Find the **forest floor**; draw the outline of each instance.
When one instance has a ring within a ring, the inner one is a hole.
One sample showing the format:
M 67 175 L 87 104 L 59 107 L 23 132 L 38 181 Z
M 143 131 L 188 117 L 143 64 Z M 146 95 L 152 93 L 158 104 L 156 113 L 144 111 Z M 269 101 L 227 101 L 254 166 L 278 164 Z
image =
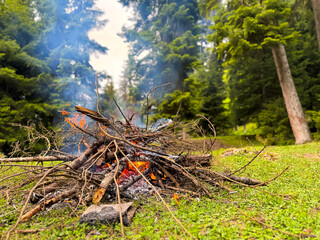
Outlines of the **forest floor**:
M 309 235 L 320 237 L 320 142 L 313 142 L 304 145 L 274 146 L 267 147 L 261 155 L 254 161 L 247 168 L 241 175 L 250 177 L 265 181 L 275 176 L 289 165 L 289 169 L 277 179 L 268 185 L 258 189 L 229 186 L 235 190 L 231 193 L 224 190 L 217 191 L 212 200 L 205 197 L 197 198 L 178 193 L 177 203 L 170 195 L 166 199 L 176 216 L 194 237 L 200 239 L 297 239 L 280 231 L 285 231 L 295 235 L 304 234 L 303 238 Z M 79 217 L 85 209 L 75 212 L 68 208 L 64 208 L 51 211 L 47 211 L 34 217 L 31 221 L 19 225 L 17 229 L 32 229 L 41 231 L 35 234 L 12 234 L 11 239 L 121 239 L 120 223 L 114 226 L 89 226 L 79 224 Z M 125 234 L 125 239 L 188 239 L 163 205 L 153 197 L 136 201 L 135 205 L 139 207 L 131 225 L 124 228 Z M 216 170 L 222 172 L 228 169 L 237 169 L 247 163 L 262 147 L 249 144 L 244 144 L 242 148 L 224 148 L 213 151 L 214 158 L 212 167 Z M 4 237 L 6 232 L 15 222 L 19 213 L 12 205 L 8 206 L 6 198 L 0 198 L 0 239 Z M 19 209 L 19 199 L 14 199 L 17 209 Z

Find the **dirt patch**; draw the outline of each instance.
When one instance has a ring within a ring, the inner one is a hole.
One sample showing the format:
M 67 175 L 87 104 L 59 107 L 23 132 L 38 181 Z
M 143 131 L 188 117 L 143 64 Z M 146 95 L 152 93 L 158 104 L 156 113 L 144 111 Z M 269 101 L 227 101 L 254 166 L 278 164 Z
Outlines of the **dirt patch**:
M 307 154 L 303 154 L 304 159 L 305 158 L 308 158 L 313 160 L 316 161 L 314 160 L 318 161 L 320 159 L 320 155 L 318 154 L 313 154 L 305 153 Z

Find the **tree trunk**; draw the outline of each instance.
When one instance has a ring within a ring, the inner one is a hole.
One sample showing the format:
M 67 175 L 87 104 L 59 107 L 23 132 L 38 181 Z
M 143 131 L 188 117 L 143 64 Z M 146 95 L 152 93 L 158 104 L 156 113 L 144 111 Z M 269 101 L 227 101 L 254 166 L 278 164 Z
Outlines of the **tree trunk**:
M 318 41 L 318 47 L 320 52 L 320 0 L 312 0 L 313 9 L 315 18 L 316 28 L 317 37 Z
M 311 137 L 309 129 L 307 124 L 305 118 L 299 98 L 297 94 L 295 86 L 292 77 L 284 46 L 283 44 L 279 44 L 273 47 L 272 46 L 272 51 L 277 71 L 278 76 L 284 99 L 292 130 L 297 144 L 302 144 L 311 141 Z

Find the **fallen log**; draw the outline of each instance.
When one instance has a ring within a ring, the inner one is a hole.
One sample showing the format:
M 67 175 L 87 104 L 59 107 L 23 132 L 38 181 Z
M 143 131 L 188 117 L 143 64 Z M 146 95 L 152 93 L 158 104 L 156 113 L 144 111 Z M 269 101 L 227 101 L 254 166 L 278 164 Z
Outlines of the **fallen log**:
M 235 181 L 238 182 L 248 185 L 258 185 L 262 186 L 267 184 L 263 184 L 263 182 L 259 180 L 245 177 L 234 176 L 230 176 L 227 174 L 221 174 L 223 175 L 230 179 Z M 228 179 L 225 180 L 229 181 Z
M 69 166 L 74 169 L 78 169 L 79 168 L 88 160 L 89 156 L 95 152 L 100 146 L 106 142 L 106 140 L 107 139 L 103 138 L 91 145 L 81 156 L 77 158 L 72 162 L 71 162 Z
M 56 203 L 72 195 L 78 191 L 80 189 L 76 188 L 73 188 L 69 190 L 63 192 L 57 196 L 50 199 L 38 205 L 34 208 L 21 217 L 21 221 L 25 222 L 26 221 L 27 221 L 33 216 L 46 208 L 51 206 Z
M 185 165 L 205 166 L 209 166 L 211 164 L 212 156 L 211 154 L 201 155 L 192 155 L 188 154 L 183 156 L 183 161 Z
M 100 184 L 99 188 L 95 193 L 93 197 L 93 202 L 94 204 L 98 204 L 104 195 L 106 191 L 113 181 L 115 176 L 116 177 L 121 173 L 127 165 L 128 164 L 124 161 L 125 159 L 123 158 L 119 160 L 119 167 L 118 169 L 116 168 L 109 173 L 107 173 L 105 177 Z
M 99 122 L 108 127 L 111 127 L 113 125 L 110 120 L 106 118 L 99 113 L 95 111 L 91 110 L 81 106 L 75 106 L 75 110 L 85 115 L 98 122 Z
M 63 155 L 59 156 L 41 156 L 25 157 L 7 158 L 0 158 L 0 163 L 4 163 L 23 162 L 39 162 L 56 161 L 62 161 L 66 162 L 68 161 L 72 161 L 78 157 L 79 156 L 70 155 L 68 156 Z

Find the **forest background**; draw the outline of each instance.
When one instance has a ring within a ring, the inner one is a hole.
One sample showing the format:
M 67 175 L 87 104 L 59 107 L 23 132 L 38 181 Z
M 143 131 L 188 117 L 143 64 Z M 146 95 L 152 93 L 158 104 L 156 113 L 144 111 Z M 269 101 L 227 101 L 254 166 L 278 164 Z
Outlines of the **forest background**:
M 64 120 L 63 112 L 72 112 L 74 105 L 81 105 L 92 109 L 96 109 L 96 78 L 101 91 L 100 103 L 103 114 L 117 118 L 117 111 L 112 98 L 117 100 L 127 114 L 137 112 L 135 124 L 145 124 L 147 112 L 151 113 L 152 121 L 163 118 L 178 118 L 184 121 L 194 120 L 198 114 L 203 114 L 213 122 L 219 136 L 239 134 L 254 136 L 265 144 L 290 144 L 295 142 L 295 137 L 292 131 L 295 127 L 288 117 L 288 103 L 285 103 L 279 79 L 279 70 L 276 65 L 275 48 L 283 46 L 286 54 L 295 86 L 312 138 L 320 139 L 320 0 L 230 0 L 226 1 L 166 0 L 151 1 L 145 0 L 119 0 L 125 6 L 129 6 L 134 9 L 134 27 L 123 29 L 122 37 L 130 44 L 130 53 L 125 67 L 119 89 L 115 90 L 112 80 L 106 73 L 95 73 L 89 62 L 91 53 L 107 53 L 107 49 L 88 37 L 89 31 L 107 24 L 107 20 L 101 20 L 102 11 L 97 9 L 93 0 L 70 1 L 56 0 L 1 0 L 0 5 L 0 153 L 8 154 L 12 149 L 12 144 L 17 141 L 24 142 L 27 138 L 27 132 L 18 125 L 29 125 L 41 131 L 40 123 L 49 130 L 59 131 Z M 146 96 L 150 90 L 168 82 L 172 84 L 154 91 L 147 107 Z M 39 152 L 44 145 L 41 141 L 33 148 L 34 152 Z M 103 88 L 100 87 L 102 82 L 107 82 Z M 206 123 L 201 126 L 206 130 Z

